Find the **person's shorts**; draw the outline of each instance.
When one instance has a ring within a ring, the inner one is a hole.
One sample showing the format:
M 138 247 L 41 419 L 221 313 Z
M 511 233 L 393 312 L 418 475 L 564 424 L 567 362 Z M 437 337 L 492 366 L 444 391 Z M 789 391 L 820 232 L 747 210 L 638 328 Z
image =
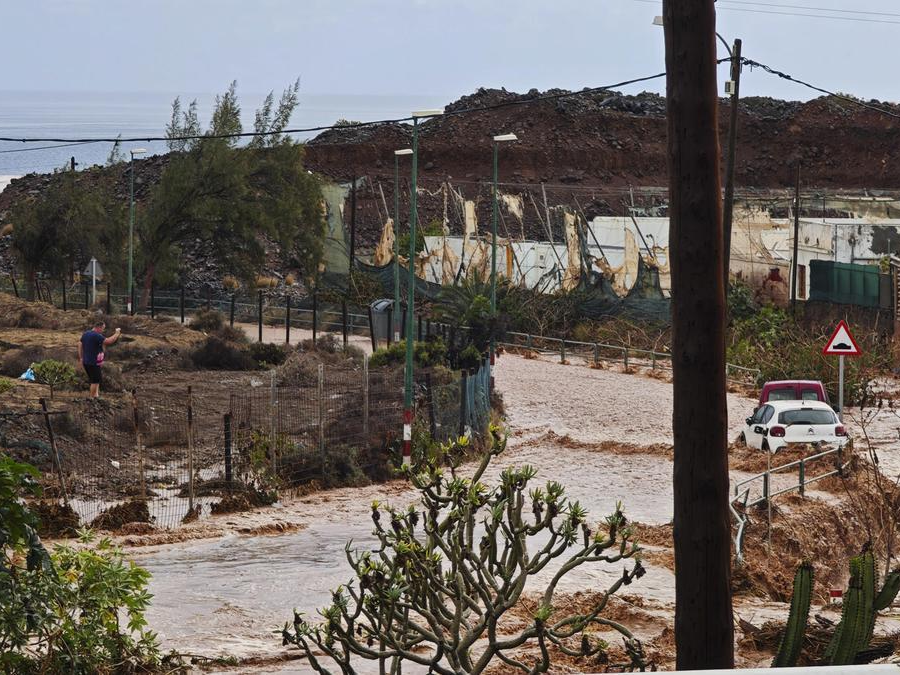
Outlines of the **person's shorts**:
M 83 364 L 84 369 L 87 373 L 90 384 L 100 384 L 102 379 L 102 372 L 101 367 L 97 365 Z

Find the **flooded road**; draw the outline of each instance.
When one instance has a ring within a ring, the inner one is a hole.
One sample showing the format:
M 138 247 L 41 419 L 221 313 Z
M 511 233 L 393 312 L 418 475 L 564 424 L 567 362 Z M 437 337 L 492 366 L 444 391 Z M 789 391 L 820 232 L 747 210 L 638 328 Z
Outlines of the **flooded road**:
M 164 648 L 208 656 L 260 657 L 284 654 L 279 631 L 294 609 L 312 615 L 331 600 L 329 590 L 351 579 L 344 549 L 349 538 L 358 546 L 372 546 L 370 504 L 375 499 L 403 507 L 417 499 L 415 492 L 400 480 L 384 484 L 319 492 L 257 512 L 259 518 L 280 518 L 304 525 L 304 529 L 275 536 L 229 536 L 217 539 L 161 546 L 152 550 L 132 549 L 133 558 L 153 574 L 150 591 L 155 595 L 147 620 L 159 634 Z M 600 523 L 621 501 L 627 518 L 653 525 L 672 521 L 672 461 L 665 447 L 640 449 L 623 454 L 605 451 L 603 441 L 646 446 L 671 442 L 671 385 L 650 378 L 504 356 L 497 370 L 497 387 L 505 396 L 510 437 L 507 449 L 489 468 L 484 480 L 492 484 L 504 468 L 529 464 L 539 469 L 534 485 L 557 480 L 588 510 L 590 523 Z M 674 574 L 664 566 L 648 565 L 648 574 L 629 588 L 629 593 L 668 607 L 674 602 Z M 621 573 L 624 566 L 595 564 L 577 569 L 559 585 L 560 592 L 604 589 Z M 301 661 L 253 670 L 257 672 L 310 672 Z M 541 590 L 554 569 L 546 568 L 529 589 Z M 747 399 L 729 398 L 730 409 L 743 416 Z

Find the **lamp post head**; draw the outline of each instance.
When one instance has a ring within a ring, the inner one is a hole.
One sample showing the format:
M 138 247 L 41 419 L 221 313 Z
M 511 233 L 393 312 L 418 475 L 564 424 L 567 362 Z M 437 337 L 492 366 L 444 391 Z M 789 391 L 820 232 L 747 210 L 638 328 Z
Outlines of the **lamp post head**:
M 493 136 L 493 142 L 499 142 L 516 141 L 518 140 L 517 136 L 513 133 L 502 134 Z
M 131 153 L 132 158 L 136 155 L 140 154 L 144 154 L 148 151 L 144 148 L 136 148 L 130 150 L 130 155 Z
M 434 109 L 428 110 L 415 111 L 410 114 L 414 118 L 434 117 L 443 115 L 444 113 L 443 109 Z
M 395 150 L 394 153 L 395 156 L 401 156 L 412 155 L 414 151 L 410 148 L 405 148 L 403 149 Z
M 652 23 L 655 26 L 662 26 L 664 25 L 664 21 L 662 16 L 655 16 Z

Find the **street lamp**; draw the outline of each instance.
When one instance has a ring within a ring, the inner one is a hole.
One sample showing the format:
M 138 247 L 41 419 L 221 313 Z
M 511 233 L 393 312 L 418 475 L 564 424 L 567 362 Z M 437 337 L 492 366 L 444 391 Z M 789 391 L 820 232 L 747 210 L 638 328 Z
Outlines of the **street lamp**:
M 730 80 L 726 85 L 726 93 L 731 95 L 728 153 L 726 158 L 725 185 L 723 209 L 723 236 L 724 280 L 726 293 L 728 289 L 730 266 L 731 238 L 733 219 L 734 181 L 736 146 L 736 139 L 741 66 L 741 55 L 742 43 L 741 39 L 735 39 L 733 49 L 729 47 L 728 42 L 716 31 L 716 36 L 725 47 L 731 60 L 731 67 Z M 653 25 L 664 26 L 663 16 L 654 16 Z
M 400 188 L 399 177 L 399 160 L 400 156 L 412 155 L 414 151 L 410 148 L 394 150 L 395 162 L 394 210 L 394 296 L 393 323 L 392 329 L 395 343 L 400 341 L 400 306 L 399 261 L 399 192 Z
M 406 357 L 404 403 L 403 448 L 403 464 L 409 464 L 411 460 L 411 439 L 413 412 L 413 338 L 415 283 L 415 274 L 414 267 L 416 239 L 417 215 L 417 180 L 418 158 L 418 120 L 443 115 L 443 110 L 425 110 L 412 113 L 413 125 L 410 215 L 410 236 L 408 270 L 408 301 L 406 327 Z
M 492 246 L 491 269 L 491 315 L 496 318 L 496 304 L 497 246 L 498 196 L 498 153 L 499 143 L 519 140 L 514 133 L 508 133 L 493 136 L 493 162 L 492 185 Z M 493 368 L 495 361 L 495 337 L 492 330 L 489 355 L 489 370 L 491 377 L 491 386 L 493 389 Z
M 130 198 L 129 221 L 129 243 L 128 276 L 127 314 L 133 315 L 133 261 L 134 243 L 133 239 L 134 235 L 134 212 L 135 208 L 134 197 L 134 171 L 133 164 L 135 155 L 144 154 L 148 151 L 143 148 L 130 149 L 130 161 L 129 165 L 130 181 Z

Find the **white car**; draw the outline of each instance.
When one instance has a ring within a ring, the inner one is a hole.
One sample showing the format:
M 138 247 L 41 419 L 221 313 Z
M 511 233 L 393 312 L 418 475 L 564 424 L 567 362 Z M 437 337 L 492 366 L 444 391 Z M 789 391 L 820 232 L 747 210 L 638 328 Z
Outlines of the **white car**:
M 743 433 L 747 446 L 769 451 L 773 453 L 792 444 L 825 444 L 842 446 L 849 441 L 847 431 L 832 408 L 828 404 L 818 401 L 770 401 L 757 409 L 752 416 L 746 419 L 746 426 Z

